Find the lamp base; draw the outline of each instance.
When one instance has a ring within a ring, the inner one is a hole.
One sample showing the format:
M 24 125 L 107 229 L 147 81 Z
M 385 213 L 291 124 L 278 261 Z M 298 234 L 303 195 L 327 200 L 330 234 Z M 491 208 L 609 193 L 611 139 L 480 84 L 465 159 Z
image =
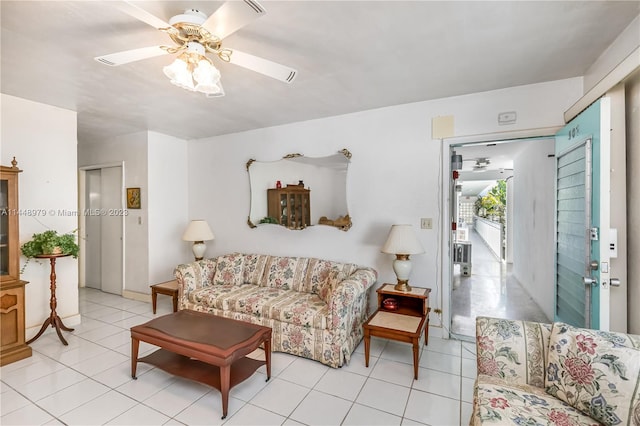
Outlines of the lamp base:
M 399 280 L 398 278 L 398 283 L 394 286 L 394 290 L 401 292 L 411 292 L 412 288 L 408 285 L 408 280 Z
M 393 268 L 397 278 L 397 285 L 393 288 L 397 291 L 410 292 L 411 288 L 408 284 L 408 280 L 412 267 L 412 265 L 408 254 L 396 254 L 396 258 L 393 263 Z
M 192 250 L 196 261 L 199 261 L 203 259 L 204 253 L 206 249 L 206 245 L 205 245 L 204 241 L 195 241 L 192 247 Z

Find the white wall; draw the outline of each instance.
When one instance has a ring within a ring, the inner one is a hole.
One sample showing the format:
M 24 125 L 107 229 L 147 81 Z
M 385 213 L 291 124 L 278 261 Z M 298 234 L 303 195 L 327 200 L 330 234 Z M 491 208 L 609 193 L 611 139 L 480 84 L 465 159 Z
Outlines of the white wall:
M 550 320 L 554 318 L 554 227 L 554 199 L 555 159 L 546 156 L 554 153 L 555 140 L 550 139 L 526 144 L 524 149 L 514 158 L 513 201 L 513 274 Z
M 479 217 L 475 217 L 474 228 L 482 240 L 499 262 L 501 259 L 501 224 Z
M 514 201 L 513 177 L 506 179 L 506 197 L 505 226 L 506 251 L 505 260 L 508 264 L 513 264 L 513 254 L 514 234 L 513 230 L 514 214 Z
M 627 189 L 626 184 L 627 176 L 626 163 L 627 159 L 626 150 L 626 130 L 627 112 L 625 106 L 625 86 L 621 84 L 607 92 L 606 96 L 609 100 L 611 105 L 610 148 L 610 170 L 609 174 L 610 182 L 609 202 L 610 228 L 617 229 L 618 237 L 617 246 L 618 256 L 610 258 L 609 278 L 618 278 L 622 284 L 618 287 L 609 287 L 609 330 L 619 332 L 627 332 L 628 317 L 627 302 L 628 298 L 627 289 L 628 280 L 627 273 L 628 266 L 627 257 Z
M 626 83 L 626 104 L 627 118 L 626 122 L 627 164 L 627 230 L 628 234 L 627 245 L 627 258 L 628 262 L 627 277 L 627 282 L 621 285 L 628 288 L 627 295 L 628 333 L 640 334 L 640 262 L 637 262 L 640 258 L 640 73 L 637 72 L 634 78 Z
M 188 185 L 187 176 L 187 144 L 184 140 L 154 132 L 149 132 L 148 139 L 148 210 L 149 284 L 158 283 L 172 279 L 175 266 L 179 263 L 192 260 L 192 254 L 185 255 L 185 247 L 190 247 L 190 243 L 182 241 L 181 237 L 189 222 L 187 192 Z M 147 293 L 149 288 L 139 288 L 135 291 Z
M 149 250 L 148 227 L 149 195 L 147 181 L 148 172 L 147 163 L 147 131 L 121 136 L 104 141 L 99 141 L 86 142 L 79 145 L 77 150 L 78 166 L 91 166 L 124 161 L 125 187 L 141 187 L 141 209 L 129 209 L 125 221 L 125 275 L 124 290 L 148 293 L 149 279 Z
M 189 212 L 191 216 L 207 219 L 217 237 L 206 253 L 209 257 L 233 251 L 316 257 L 353 262 L 373 267 L 379 271 L 378 285 L 396 280 L 391 267 L 392 256 L 379 253 L 392 223 L 412 223 L 426 251 L 424 255 L 412 256 L 414 267 L 410 283 L 433 288 L 431 306 L 448 309 L 448 296 L 443 300 L 442 293 L 448 294 L 448 282 L 443 289 L 439 279 L 440 253 L 438 239 L 440 212 L 440 195 L 441 143 L 431 139 L 431 119 L 436 116 L 454 115 L 456 136 L 496 133 L 503 131 L 563 125 L 563 112 L 581 96 L 582 79 L 578 78 L 430 101 L 403 105 L 198 140 L 189 141 Z M 345 147 L 353 153 L 347 180 L 348 205 L 354 226 L 347 232 L 317 225 L 298 232 L 274 226 L 250 229 L 246 222 L 249 210 L 250 191 L 245 164 L 251 158 L 267 161 L 277 159 L 288 153 L 299 152 L 309 156 L 322 156 L 331 154 Z M 517 111 L 519 121 L 507 129 L 497 124 L 497 114 L 503 111 Z M 420 217 L 433 217 L 434 230 L 419 230 Z
M 20 215 L 20 244 L 29 240 L 32 234 L 52 229 L 64 234 L 78 227 L 77 216 L 61 214 L 63 212 L 77 212 L 77 167 L 76 156 L 77 142 L 76 113 L 71 111 L 7 95 L 0 93 L 1 113 L 0 136 L 1 164 L 8 166 L 15 155 L 19 168 L 23 170 L 19 177 L 19 207 L 24 210 L 32 209 L 46 214 L 36 216 Z M 26 286 L 26 327 L 36 327 L 26 333 L 35 334 L 50 312 L 49 302 L 50 298 L 49 284 L 50 264 L 31 261 L 21 278 L 30 282 Z M 57 284 L 57 313 L 68 326 L 79 323 L 78 294 L 78 260 L 69 257 L 58 259 L 56 264 Z M 26 261 L 21 256 L 21 265 Z

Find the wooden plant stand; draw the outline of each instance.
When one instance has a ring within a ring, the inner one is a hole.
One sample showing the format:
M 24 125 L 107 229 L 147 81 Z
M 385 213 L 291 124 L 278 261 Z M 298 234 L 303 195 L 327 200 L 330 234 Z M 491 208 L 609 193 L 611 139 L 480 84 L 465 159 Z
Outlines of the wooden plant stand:
M 69 256 L 69 254 L 59 254 L 55 255 L 38 255 L 36 258 L 50 259 L 50 266 L 51 270 L 50 275 L 50 307 L 51 311 L 49 317 L 44 322 L 38 333 L 26 343 L 30 344 L 41 336 L 49 325 L 53 328 L 55 328 L 59 338 L 64 345 L 68 345 L 68 342 L 64 338 L 61 332 L 61 329 L 67 331 L 74 331 L 74 329 L 65 326 L 61 319 L 56 312 L 57 303 L 56 292 L 56 277 L 55 266 L 57 258 Z

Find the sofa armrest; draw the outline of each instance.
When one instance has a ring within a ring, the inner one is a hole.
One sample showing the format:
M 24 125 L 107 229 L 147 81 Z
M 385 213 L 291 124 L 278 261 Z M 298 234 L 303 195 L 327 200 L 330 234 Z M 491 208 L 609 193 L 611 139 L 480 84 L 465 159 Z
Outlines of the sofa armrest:
M 371 288 L 377 279 L 377 272 L 371 268 L 360 268 L 347 278 L 340 282 L 332 292 L 328 302 L 329 314 L 329 329 L 338 329 L 346 334 L 350 333 L 354 327 L 361 327 L 363 322 L 367 319 L 368 313 L 368 289 Z
M 477 373 L 501 378 L 512 384 L 527 384 L 543 388 L 544 386 L 546 362 L 551 328 L 551 324 L 484 317 L 476 317 Z
M 175 269 L 174 274 L 178 284 L 179 296 L 178 301 L 179 309 L 182 309 L 184 303 L 188 301 L 189 294 L 194 291 L 214 284 L 212 283 L 216 267 L 216 259 L 204 259 L 191 263 L 178 265 Z

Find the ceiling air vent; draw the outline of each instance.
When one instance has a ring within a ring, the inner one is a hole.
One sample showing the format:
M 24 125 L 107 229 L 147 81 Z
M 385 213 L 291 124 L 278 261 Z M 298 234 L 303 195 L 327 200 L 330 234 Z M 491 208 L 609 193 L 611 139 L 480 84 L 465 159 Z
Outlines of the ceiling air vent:
M 103 57 L 98 57 L 100 58 L 95 58 L 97 61 L 102 63 L 106 65 L 112 66 L 116 66 L 117 64 Z
M 244 0 L 247 5 L 248 5 L 255 10 L 256 13 L 261 14 L 265 12 L 265 11 L 258 3 L 251 0 Z
M 291 71 L 286 80 L 287 83 L 291 83 L 295 78 L 297 74 L 296 71 Z

